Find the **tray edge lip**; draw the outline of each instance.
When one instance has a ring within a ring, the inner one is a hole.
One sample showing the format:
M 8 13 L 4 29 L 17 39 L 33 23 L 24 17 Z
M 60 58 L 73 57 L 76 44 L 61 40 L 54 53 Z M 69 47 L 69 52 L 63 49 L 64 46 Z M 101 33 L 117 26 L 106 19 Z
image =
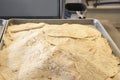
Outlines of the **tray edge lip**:
M 3 40 L 4 31 L 7 25 L 7 20 L 4 19 L 0 19 L 1 20 L 2 20 L 3 24 L 2 22 L 3 26 L 3 27 L 1 31 L 3 32 L 0 32 L 0 50 L 2 48 Z
M 117 51 L 114 51 L 116 53 L 113 53 L 119 57 L 120 57 L 120 50 L 112 38 L 104 27 L 98 19 L 94 19 L 94 23 L 96 23 L 96 22 L 100 25 L 102 30 L 106 33 L 105 34 L 108 38 L 105 37 L 105 40 L 106 38 L 109 44 L 112 48 L 112 52 L 113 50 L 113 48 Z M 111 46 L 112 44 L 113 46 L 114 47 Z M 103 34 L 102 33 L 102 35 L 103 35 Z

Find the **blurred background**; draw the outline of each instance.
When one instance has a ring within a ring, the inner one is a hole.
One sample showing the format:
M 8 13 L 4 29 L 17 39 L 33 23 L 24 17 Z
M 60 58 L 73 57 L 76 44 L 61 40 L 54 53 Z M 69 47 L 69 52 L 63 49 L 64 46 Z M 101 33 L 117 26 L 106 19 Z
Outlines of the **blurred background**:
M 118 29 L 116 30 L 120 30 L 119 26 L 120 28 L 120 0 L 66 0 L 66 3 L 77 3 L 81 2 L 85 4 L 87 7 L 87 13 L 86 18 L 94 18 L 98 19 L 102 21 L 104 20 L 105 21 L 106 20 L 110 22 L 112 24 L 114 24 L 112 25 Z

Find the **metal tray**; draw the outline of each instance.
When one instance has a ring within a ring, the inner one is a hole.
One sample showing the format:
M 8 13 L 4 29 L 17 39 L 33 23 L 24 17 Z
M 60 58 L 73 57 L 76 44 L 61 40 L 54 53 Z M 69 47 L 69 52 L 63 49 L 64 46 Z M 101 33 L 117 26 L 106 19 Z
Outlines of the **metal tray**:
M 21 24 L 30 22 L 34 23 L 38 23 L 43 22 L 50 24 L 59 24 L 68 23 L 72 23 L 76 24 L 74 23 L 80 24 L 89 25 L 93 25 L 102 33 L 103 37 L 105 37 L 108 41 L 112 49 L 114 54 L 119 57 L 120 57 L 120 50 L 119 49 L 114 42 L 105 29 L 99 21 L 100 20 L 94 19 L 87 19 L 75 20 L 69 19 L 71 20 L 61 19 L 12 19 L 8 20 L 8 22 L 5 31 L 7 28 L 7 26 L 11 25 L 14 24 L 12 25 L 17 24 Z
M 1 40 L 2 42 L 2 38 L 5 27 L 6 23 L 6 20 L 2 19 L 0 19 L 0 45 L 2 43 Z M 2 46 L 0 46 L 0 47 L 1 47 Z
M 2 19 L 0 19 L 0 40 L 1 38 L 5 27 L 6 21 L 7 20 Z

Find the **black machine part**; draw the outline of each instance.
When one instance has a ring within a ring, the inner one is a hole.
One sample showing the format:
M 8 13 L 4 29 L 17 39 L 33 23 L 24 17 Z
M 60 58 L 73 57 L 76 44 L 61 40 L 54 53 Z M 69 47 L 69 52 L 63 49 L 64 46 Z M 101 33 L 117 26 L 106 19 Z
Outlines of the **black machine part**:
M 76 13 L 80 19 L 83 18 L 87 17 L 85 16 L 87 11 L 87 8 L 85 4 L 81 3 L 68 3 L 65 5 L 65 9 L 70 12 L 76 12 Z

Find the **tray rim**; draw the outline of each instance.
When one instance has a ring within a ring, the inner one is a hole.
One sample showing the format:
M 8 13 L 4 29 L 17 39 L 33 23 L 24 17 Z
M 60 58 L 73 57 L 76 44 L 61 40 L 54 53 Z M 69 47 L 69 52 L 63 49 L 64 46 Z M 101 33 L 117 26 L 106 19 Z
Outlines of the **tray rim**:
M 0 43 L 2 38 L 2 37 L 4 33 L 4 29 L 5 29 L 7 21 L 4 19 L 0 19 L 2 22 L 2 26 L 1 24 L 2 28 L 0 31 L 1 31 L 0 34 Z

